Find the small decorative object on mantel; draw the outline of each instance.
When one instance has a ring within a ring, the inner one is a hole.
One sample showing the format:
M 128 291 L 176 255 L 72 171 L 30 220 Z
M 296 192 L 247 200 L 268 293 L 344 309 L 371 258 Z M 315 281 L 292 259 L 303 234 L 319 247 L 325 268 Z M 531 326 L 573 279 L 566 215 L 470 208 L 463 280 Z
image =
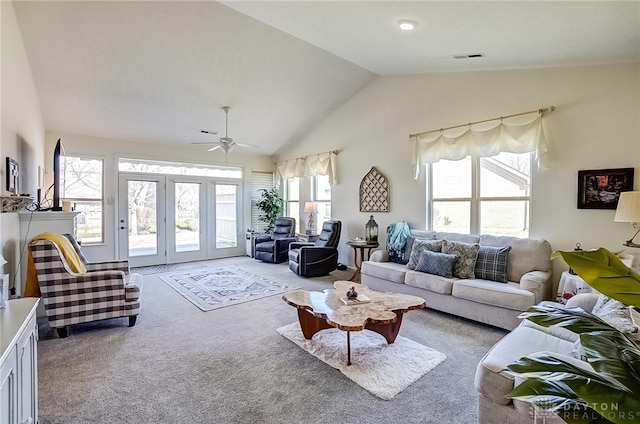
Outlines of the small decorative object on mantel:
M 582 170 L 578 171 L 578 209 L 616 209 L 621 192 L 632 191 L 634 179 L 634 168 L 620 168 L 618 169 Z
M 23 195 L 21 196 L 2 196 L 2 212 L 5 213 L 17 212 L 23 210 L 33 203 L 33 198 L 27 195 Z
M 582 243 L 578 243 L 580 242 L 576 243 L 574 251 L 577 252 L 578 252 L 582 251 L 581 244 Z M 570 267 L 568 272 L 573 275 L 576 275 L 575 271 Z
M 389 184 L 387 178 L 374 167 L 372 167 L 370 171 L 365 175 L 360 184 L 360 212 L 389 212 Z
M 378 238 L 378 225 L 374 219 L 373 215 L 371 215 L 369 220 L 365 226 L 365 239 L 367 243 L 371 243 L 376 242 L 377 244 Z

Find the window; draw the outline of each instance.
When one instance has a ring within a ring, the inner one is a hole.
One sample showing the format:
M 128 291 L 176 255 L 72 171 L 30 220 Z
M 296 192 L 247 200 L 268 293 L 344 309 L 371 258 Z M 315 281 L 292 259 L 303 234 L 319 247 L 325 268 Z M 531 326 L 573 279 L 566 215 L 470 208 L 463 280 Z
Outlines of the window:
M 70 202 L 75 205 L 75 210 L 82 212 L 76 219 L 77 229 L 77 236 L 82 242 L 87 244 L 103 242 L 103 160 L 68 156 L 61 156 L 61 199 Z
M 220 166 L 204 164 L 200 164 L 173 162 L 126 158 L 120 158 L 118 165 L 120 172 L 130 172 L 177 175 L 200 176 L 239 179 L 243 178 L 242 168 L 231 166 Z
M 251 185 L 250 189 L 251 193 L 251 229 L 260 232 L 264 231 L 266 224 L 258 218 L 262 213 L 260 209 L 255 205 L 261 200 L 260 189 L 271 190 L 274 185 L 274 180 L 273 173 L 271 172 L 251 171 Z
M 517 154 L 503 152 L 496 156 L 486 158 L 468 157 L 459 161 L 440 161 L 430 165 L 430 205 L 429 212 L 431 229 L 438 231 L 516 236 L 521 237 L 529 237 L 531 168 L 532 158 L 531 153 Z
M 286 190 L 285 197 L 286 207 L 285 205 L 286 212 L 286 216 L 296 218 L 296 226 L 295 231 L 299 233 L 300 223 L 300 178 L 295 177 L 286 180 Z
M 329 184 L 329 177 L 325 175 L 320 175 L 312 178 L 314 187 L 313 193 L 314 195 L 313 199 L 316 204 L 316 208 L 317 212 L 316 217 L 316 233 L 320 234 L 323 222 L 331 219 L 331 187 Z

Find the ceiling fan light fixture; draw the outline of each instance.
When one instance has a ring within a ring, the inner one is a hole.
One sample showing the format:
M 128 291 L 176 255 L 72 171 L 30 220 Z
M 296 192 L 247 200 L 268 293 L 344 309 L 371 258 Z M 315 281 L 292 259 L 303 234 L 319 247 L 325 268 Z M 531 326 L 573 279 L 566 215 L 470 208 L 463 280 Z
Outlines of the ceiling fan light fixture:
M 399 28 L 404 31 L 412 31 L 418 24 L 417 22 L 410 20 L 399 20 L 398 23 Z

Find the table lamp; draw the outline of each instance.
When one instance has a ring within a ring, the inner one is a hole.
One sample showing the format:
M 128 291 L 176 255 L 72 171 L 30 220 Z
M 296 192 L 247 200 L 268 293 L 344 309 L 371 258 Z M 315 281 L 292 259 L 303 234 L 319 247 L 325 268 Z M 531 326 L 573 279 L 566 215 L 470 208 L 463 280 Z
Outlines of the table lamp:
M 632 223 L 633 228 L 636 229 L 636 224 L 640 223 L 640 191 L 629 191 L 625 192 L 621 192 L 619 198 L 614 221 L 617 222 L 627 222 Z M 633 239 L 637 236 L 640 231 L 640 229 L 638 229 L 631 239 L 627 240 L 623 245 L 636 248 L 640 248 L 640 244 L 633 242 Z
M 315 219 L 314 214 L 315 210 L 315 206 L 314 202 L 305 202 L 304 211 L 305 213 L 309 213 L 308 221 L 307 226 L 306 233 L 309 234 L 314 234 L 315 230 Z

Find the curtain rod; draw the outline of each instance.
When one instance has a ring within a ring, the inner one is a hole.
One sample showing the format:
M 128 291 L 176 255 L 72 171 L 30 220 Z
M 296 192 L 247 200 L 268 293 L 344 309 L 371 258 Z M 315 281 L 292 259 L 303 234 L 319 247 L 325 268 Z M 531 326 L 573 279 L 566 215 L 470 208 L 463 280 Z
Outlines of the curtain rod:
M 497 120 L 501 120 L 513 117 L 535 113 L 541 114 L 549 112 L 552 112 L 556 109 L 555 106 L 549 106 L 549 107 L 508 115 L 495 118 L 472 122 L 466 124 L 462 124 L 439 129 L 422 132 L 408 135 L 411 138 L 418 136 L 435 132 L 441 132 L 446 130 L 464 127 Z
M 339 152 L 340 151 L 336 149 L 325 152 L 322 152 L 305 156 L 283 160 L 281 160 L 277 162 L 275 162 L 276 164 L 289 161 L 290 160 L 305 159 L 309 157 L 316 156 L 327 153 L 332 153 L 337 155 Z

